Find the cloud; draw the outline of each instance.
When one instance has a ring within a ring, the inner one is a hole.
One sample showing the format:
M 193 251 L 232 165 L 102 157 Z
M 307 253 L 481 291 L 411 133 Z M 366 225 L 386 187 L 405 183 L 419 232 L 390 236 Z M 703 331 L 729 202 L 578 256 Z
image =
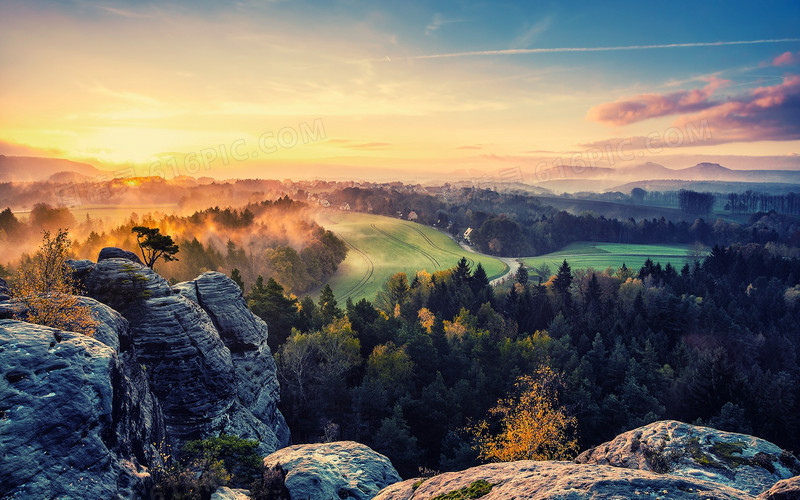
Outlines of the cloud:
M 392 145 L 391 143 L 383 142 L 360 142 L 348 139 L 330 139 L 328 143 L 336 144 L 345 149 L 362 150 L 381 150 L 386 149 Z
M 467 146 L 462 146 L 455 148 L 458 150 L 482 150 L 483 148 L 479 146 L 475 146 L 465 145 Z
M 788 51 L 775 58 L 772 62 L 772 66 L 783 66 L 794 65 L 800 63 L 800 52 L 796 55 Z
M 740 142 L 764 140 L 784 141 L 800 139 L 800 76 L 794 75 L 785 78 L 781 84 L 753 89 L 744 95 L 733 97 L 693 116 L 681 117 L 674 125 L 680 127 L 687 122 L 705 120 L 711 125 L 713 141 L 718 143 L 723 142 Z
M 602 149 L 624 147 L 631 149 L 642 149 L 720 144 L 734 142 L 773 141 L 785 141 L 800 140 L 800 75 L 785 77 L 780 84 L 756 88 L 720 101 L 705 100 L 695 104 L 702 109 L 695 113 L 679 116 L 668 129 L 655 130 L 645 136 L 624 137 L 583 144 L 582 147 Z M 638 110 L 640 117 L 661 116 Z M 692 107 L 687 105 L 683 111 Z
M 0 155 L 13 156 L 51 157 L 58 157 L 62 156 L 67 152 L 56 148 L 39 148 L 23 144 L 7 141 L 0 139 Z
M 530 28 L 512 41 L 510 45 L 512 49 L 528 48 L 530 44 L 549 28 L 552 21 L 552 16 L 548 16 L 536 23 Z
M 602 104 L 590 108 L 587 114 L 587 119 L 610 125 L 626 125 L 650 118 L 699 111 L 716 105 L 709 99 L 717 89 L 726 85 L 730 82 L 712 76 L 705 87 L 701 89 L 683 90 L 664 95 L 652 94 L 641 94 L 630 98 Z
M 447 19 L 443 17 L 441 13 L 435 13 L 433 18 L 429 24 L 426 27 L 425 32 L 427 36 L 438 30 L 444 25 L 449 24 L 463 22 L 462 20 L 458 19 Z
M 800 42 L 800 38 L 784 38 L 780 39 L 769 39 L 734 41 L 702 42 L 638 45 L 594 47 L 568 47 L 524 49 L 520 48 L 514 49 L 473 51 L 435 54 L 412 56 L 398 59 L 414 60 L 461 57 L 507 55 L 518 55 L 548 53 L 591 52 L 623 51 L 680 48 L 709 47 L 739 45 L 762 44 L 793 42 Z M 438 29 L 441 24 L 433 28 Z M 429 27 L 434 26 L 433 22 Z

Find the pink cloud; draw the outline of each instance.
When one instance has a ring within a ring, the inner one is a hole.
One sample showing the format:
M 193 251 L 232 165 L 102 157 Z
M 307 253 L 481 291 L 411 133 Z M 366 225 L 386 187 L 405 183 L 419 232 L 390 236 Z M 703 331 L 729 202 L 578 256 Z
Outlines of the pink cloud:
M 714 142 L 724 142 L 770 140 L 800 140 L 800 75 L 787 76 L 779 85 L 755 88 L 744 95 L 734 97 L 693 116 L 681 117 L 674 125 L 679 127 L 686 123 L 707 120 L 711 127 Z
M 664 146 L 673 147 L 720 144 L 734 142 L 748 142 L 764 140 L 779 141 L 800 140 L 800 76 L 795 75 L 784 78 L 780 84 L 755 88 L 743 94 L 732 96 L 723 101 L 706 101 L 707 105 L 694 114 L 684 114 L 674 121 L 668 130 L 655 130 L 647 136 L 625 137 L 581 145 L 590 148 L 616 147 L 620 143 L 631 149 L 639 149 Z
M 640 94 L 630 98 L 602 104 L 590 108 L 587 114 L 587 119 L 611 125 L 625 125 L 651 118 L 681 113 L 696 112 L 714 106 L 714 103 L 709 100 L 715 91 L 728 84 L 728 80 L 710 77 L 706 86 L 701 89 L 683 90 L 664 95 L 654 94 Z
M 458 150 L 482 150 L 483 148 L 479 146 L 461 146 L 456 148 Z
M 772 62 L 772 66 L 785 66 L 797 64 L 800 60 L 800 52 L 796 55 L 788 51 L 776 57 Z

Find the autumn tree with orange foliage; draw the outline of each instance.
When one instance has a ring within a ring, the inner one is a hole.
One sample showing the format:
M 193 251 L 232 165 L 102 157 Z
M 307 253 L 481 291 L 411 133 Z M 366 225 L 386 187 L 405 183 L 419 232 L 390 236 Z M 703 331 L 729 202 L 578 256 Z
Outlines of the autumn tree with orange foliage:
M 579 452 L 575 431 L 577 424 L 576 418 L 568 415 L 566 409 L 558 404 L 557 395 L 560 383 L 559 378 L 549 367 L 540 367 L 534 376 L 527 375 L 519 377 L 516 382 L 514 394 L 498 401 L 495 407 L 490 409 L 488 417 L 469 429 L 473 437 L 480 459 L 493 462 L 506 462 L 520 460 L 565 460 L 573 458 Z
M 90 336 L 94 334 L 96 324 L 90 308 L 81 303 L 78 287 L 73 277 L 72 269 L 65 263 L 72 243 L 66 231 L 59 229 L 53 238 L 48 230 L 43 233 L 43 242 L 33 258 L 21 265 L 10 287 L 15 299 L 26 307 L 15 316 L 19 320 L 85 334 Z

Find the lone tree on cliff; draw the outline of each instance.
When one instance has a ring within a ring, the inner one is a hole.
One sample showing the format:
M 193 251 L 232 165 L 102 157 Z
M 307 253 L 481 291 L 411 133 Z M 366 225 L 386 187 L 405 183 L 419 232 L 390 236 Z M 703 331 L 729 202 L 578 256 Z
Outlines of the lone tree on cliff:
M 173 256 L 179 251 L 178 245 L 174 243 L 171 236 L 160 234 L 159 228 L 151 228 L 143 226 L 134 226 L 131 231 L 136 234 L 137 240 L 145 265 L 153 269 L 155 262 L 161 257 L 166 262 L 179 260 Z

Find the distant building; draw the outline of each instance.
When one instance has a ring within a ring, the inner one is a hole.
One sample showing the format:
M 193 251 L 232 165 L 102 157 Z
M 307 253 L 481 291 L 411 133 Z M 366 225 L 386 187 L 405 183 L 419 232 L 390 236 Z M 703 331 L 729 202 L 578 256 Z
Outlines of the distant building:
M 473 230 L 471 227 L 465 230 L 464 235 L 463 235 L 465 240 L 470 241 L 470 236 Z
M 414 221 L 418 220 L 418 215 L 414 210 L 410 211 L 407 217 L 408 220 L 410 221 Z
M 350 204 L 346 202 L 342 204 L 341 204 L 339 208 L 344 211 L 350 211 L 351 209 Z
M 326 199 L 320 199 L 319 202 L 320 205 L 324 207 L 330 207 L 330 202 Z

